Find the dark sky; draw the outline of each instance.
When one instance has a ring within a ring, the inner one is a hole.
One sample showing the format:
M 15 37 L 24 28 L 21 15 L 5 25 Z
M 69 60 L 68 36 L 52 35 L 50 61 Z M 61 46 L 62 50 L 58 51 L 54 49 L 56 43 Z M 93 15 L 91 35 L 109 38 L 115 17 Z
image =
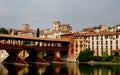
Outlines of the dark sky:
M 59 20 L 62 23 L 66 24 L 70 24 L 73 28 L 75 30 L 80 30 L 84 28 L 92 26 L 96 26 L 100 24 L 105 24 L 108 26 L 113 26 L 120 23 L 120 0 L 0 0 L 0 27 L 11 28 L 15 28 L 19 29 L 21 24 L 28 23 L 26 24 L 30 24 L 31 28 L 34 29 L 41 28 L 39 29 L 50 28 L 50 30 L 53 26 L 53 23 L 51 23 L 55 20 Z

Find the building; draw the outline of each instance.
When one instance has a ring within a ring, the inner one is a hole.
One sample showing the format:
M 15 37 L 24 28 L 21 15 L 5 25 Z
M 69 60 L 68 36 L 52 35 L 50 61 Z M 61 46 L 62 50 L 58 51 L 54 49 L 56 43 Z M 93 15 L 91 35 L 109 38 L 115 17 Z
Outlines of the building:
M 96 26 L 85 28 L 84 27 L 83 32 L 108 32 L 108 27 L 106 25 L 102 24 L 98 26 Z
M 40 30 L 40 37 L 45 38 L 60 38 L 60 36 L 65 34 L 69 34 L 73 32 L 72 29 L 72 27 L 68 24 L 60 24 L 60 21 L 54 21 L 53 23 L 53 27 L 50 31 L 50 29 L 46 29 Z
M 104 52 L 107 52 L 109 56 L 110 54 L 110 56 L 113 55 L 118 55 L 120 51 L 120 32 L 102 32 L 98 33 L 92 32 L 88 32 L 90 33 L 84 33 L 74 34 L 74 53 L 76 54 L 73 54 L 77 56 L 76 57 L 78 56 L 80 52 L 86 49 L 89 49 L 94 51 L 94 55 L 97 56 L 102 56 L 103 51 Z
M 83 29 L 83 31 L 75 33 L 73 33 L 72 38 L 71 42 L 72 40 L 73 42 L 73 48 L 71 49 L 74 49 L 69 51 L 73 51 L 72 57 L 73 56 L 74 56 L 76 60 L 80 52 L 86 50 L 86 49 L 90 49 L 90 50 L 94 51 L 94 56 L 102 56 L 102 53 L 107 52 L 107 54 L 111 56 L 112 55 L 120 55 L 120 32 L 118 32 L 120 26 L 118 25 L 117 25 L 114 27 L 112 28 L 116 28 L 116 32 L 115 29 L 111 32 L 107 27 L 108 26 L 104 26 L 100 27 L 101 25 L 100 26 L 90 27 L 90 29 Z M 66 37 L 66 39 L 69 39 L 69 37 Z M 63 37 L 63 36 L 65 37 L 66 35 L 61 36 Z
M 22 24 L 21 27 L 21 29 L 17 29 L 11 28 L 10 31 L 11 35 L 15 35 L 24 36 L 30 36 L 35 37 L 36 35 L 36 30 L 30 29 L 30 25 L 28 24 Z
M 53 23 L 54 25 L 53 30 L 58 31 L 71 31 L 72 29 L 72 27 L 68 24 L 60 24 L 60 21 L 54 21 Z
M 74 46 L 73 45 L 74 49 L 73 47 L 74 50 L 74 56 L 77 58 L 80 52 L 85 50 L 86 48 L 86 37 L 84 33 L 78 33 L 74 34 L 73 38 L 74 36 L 74 44 L 73 42 Z
M 120 32 L 120 24 L 117 24 L 115 27 L 115 31 L 118 32 Z

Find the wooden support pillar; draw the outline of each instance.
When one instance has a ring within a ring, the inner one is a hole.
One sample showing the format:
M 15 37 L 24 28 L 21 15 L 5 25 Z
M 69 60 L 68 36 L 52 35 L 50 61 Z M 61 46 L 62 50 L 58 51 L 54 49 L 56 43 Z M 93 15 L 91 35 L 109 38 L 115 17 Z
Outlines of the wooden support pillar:
M 19 57 L 18 56 L 17 54 L 16 57 L 15 63 L 26 64 L 28 63 Z
M 3 61 L 5 62 L 12 63 L 23 64 L 27 64 L 27 62 L 22 59 L 17 55 L 19 52 L 19 50 L 12 49 L 11 51 L 11 49 L 9 50 L 10 49 L 6 50 L 9 55 L 9 57 L 8 57 Z
M 45 63 L 49 63 L 44 59 L 42 58 L 37 55 L 36 62 Z
M 40 63 L 48 63 L 46 60 L 38 56 L 38 54 L 39 52 L 35 50 L 34 51 L 34 47 L 33 49 L 30 49 L 28 50 L 29 54 L 29 58 L 28 56 L 25 60 L 28 62 L 32 62 L 37 63 L 35 62 Z
M 13 51 L 15 54 L 16 60 L 15 58 L 15 63 L 26 64 L 27 64 L 27 62 L 19 57 L 18 54 L 20 51 L 15 51 L 17 52 Z

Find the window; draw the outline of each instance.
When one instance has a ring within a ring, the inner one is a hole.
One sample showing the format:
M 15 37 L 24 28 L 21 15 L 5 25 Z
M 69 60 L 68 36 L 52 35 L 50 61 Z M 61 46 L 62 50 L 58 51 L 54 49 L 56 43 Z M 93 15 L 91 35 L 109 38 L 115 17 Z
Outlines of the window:
M 97 40 L 97 44 L 98 46 L 98 42 Z
M 94 42 L 92 40 L 92 45 L 94 45 Z
M 96 40 L 98 40 L 98 36 L 97 35 Z
M 118 44 L 118 40 L 116 40 L 116 44 Z
M 111 51 L 112 50 L 112 46 L 110 46 Z
M 76 53 L 78 51 L 76 48 Z
M 108 39 L 108 36 L 106 34 L 105 39 Z
M 116 36 L 117 40 L 119 37 L 117 34 Z
M 82 39 L 82 36 L 80 36 L 79 39 Z
M 88 48 L 90 48 L 90 45 L 88 45 Z
M 97 45 L 97 51 L 99 47 Z
M 110 41 L 110 44 L 112 44 L 112 41 Z
M 82 43 L 82 41 L 78 41 L 80 42 L 81 45 Z
M 103 41 L 101 41 L 101 45 L 103 45 Z
M 101 36 L 101 40 L 103 40 L 103 36 Z
M 106 46 L 108 43 L 108 41 L 106 41 Z
M 101 49 L 101 53 L 103 53 L 103 49 Z
M 116 49 L 118 49 L 118 45 L 116 45 Z
M 92 50 L 94 50 L 94 46 L 92 46 Z
M 97 48 L 97 57 L 99 52 Z
M 113 38 L 112 34 L 111 36 L 109 36 L 110 39 L 114 39 Z
M 101 46 L 101 50 L 103 50 L 103 46 Z
M 83 47 L 83 45 L 80 45 L 80 47 Z
M 108 48 L 108 46 L 106 46 L 106 51 Z
M 92 35 L 92 40 L 94 40 L 94 37 Z

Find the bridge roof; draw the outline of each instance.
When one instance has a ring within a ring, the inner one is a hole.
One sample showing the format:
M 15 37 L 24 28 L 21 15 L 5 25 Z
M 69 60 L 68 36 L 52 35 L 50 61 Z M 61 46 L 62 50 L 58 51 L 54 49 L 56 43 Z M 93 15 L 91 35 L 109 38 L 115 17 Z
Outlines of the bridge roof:
M 46 41 L 50 42 L 48 41 L 59 42 L 71 42 L 68 40 L 63 39 L 59 39 L 57 38 L 58 39 L 50 38 L 41 38 L 37 37 L 25 36 L 20 36 L 7 34 L 0 34 L 0 38 L 9 39 L 14 39 L 27 40 L 40 41 Z

